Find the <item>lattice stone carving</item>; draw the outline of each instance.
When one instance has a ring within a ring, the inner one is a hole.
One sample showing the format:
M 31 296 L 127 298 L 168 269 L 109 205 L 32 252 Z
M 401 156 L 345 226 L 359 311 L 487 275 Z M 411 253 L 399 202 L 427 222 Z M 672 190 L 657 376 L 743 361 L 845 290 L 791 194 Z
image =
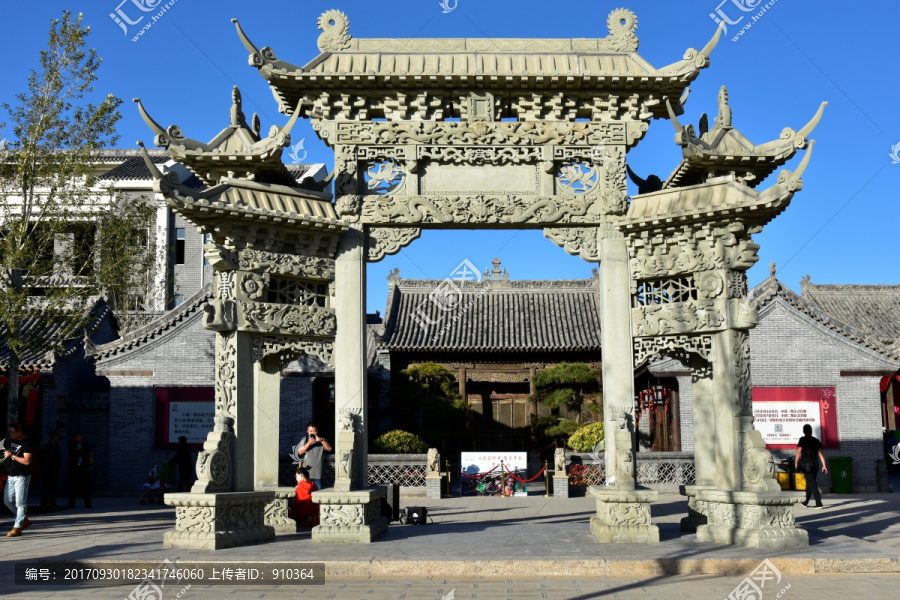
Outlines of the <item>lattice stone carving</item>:
M 661 305 L 696 300 L 698 296 L 697 288 L 691 278 L 682 277 L 671 278 L 636 282 L 636 289 L 633 293 L 633 306 Z
M 376 262 L 381 260 L 384 256 L 397 254 L 401 250 L 420 237 L 421 233 L 421 228 L 400 228 L 374 227 L 368 229 L 367 246 L 368 250 L 366 259 L 370 262 Z
M 644 363 L 649 359 L 657 355 L 669 356 L 677 359 L 686 365 L 690 354 L 696 354 L 708 360 L 712 352 L 713 340 L 713 335 L 672 335 L 649 338 L 634 339 L 634 348 L 635 356 L 634 361 L 636 368 Z
M 276 303 L 297 305 L 325 307 L 328 303 L 329 292 L 327 283 L 276 277 L 270 277 L 267 292 L 266 300 L 271 303 Z
M 330 340 L 314 340 L 295 338 L 287 336 L 275 336 L 253 335 L 251 344 L 254 360 L 258 361 L 268 356 L 278 355 L 281 362 L 287 361 L 288 363 L 304 355 L 316 356 L 325 364 L 333 365 L 333 355 L 334 343 Z

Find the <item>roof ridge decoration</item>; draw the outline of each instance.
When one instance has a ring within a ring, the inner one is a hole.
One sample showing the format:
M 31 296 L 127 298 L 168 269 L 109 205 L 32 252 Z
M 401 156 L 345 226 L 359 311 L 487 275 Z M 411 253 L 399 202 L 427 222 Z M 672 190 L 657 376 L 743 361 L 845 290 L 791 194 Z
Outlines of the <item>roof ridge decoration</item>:
M 754 144 L 732 125 L 732 109 L 730 109 L 727 86 L 721 86 L 718 98 L 718 114 L 715 118 L 713 128 L 709 129 L 708 116 L 704 113 L 701 117 L 699 125 L 699 137 L 693 125 L 682 125 L 677 116 L 677 111 L 666 97 L 665 102 L 669 118 L 676 132 L 675 143 L 682 147 L 683 157 L 682 161 L 663 183 L 655 174 L 642 179 L 629 170 L 629 174 L 641 193 L 699 184 L 714 178 L 730 175 L 750 187 L 756 187 L 776 169 L 791 159 L 799 149 L 806 149 L 809 143 L 808 137 L 820 121 L 828 102 L 822 102 L 812 119 L 798 131 L 788 127 L 782 130 L 779 139 L 758 145 Z
M 155 144 L 165 149 L 170 157 L 186 166 L 209 186 L 214 186 L 227 177 L 241 177 L 253 181 L 291 186 L 298 184 L 281 160 L 283 149 L 290 146 L 290 133 L 298 120 L 297 110 L 284 127 L 272 125 L 267 137 L 261 137 L 259 115 L 254 113 L 249 126 L 242 108 L 242 98 L 239 88 L 235 85 L 232 91 L 232 105 L 230 109 L 230 124 L 207 143 L 185 137 L 180 127 L 174 124 L 165 129 L 149 115 L 139 98 L 134 98 L 141 116 L 150 129 L 156 134 Z
M 893 361 L 900 361 L 900 340 L 891 345 L 873 339 L 854 327 L 828 314 L 819 306 L 809 300 L 797 294 L 774 277 L 770 276 L 751 290 L 748 297 L 757 303 L 760 313 L 776 297 L 780 298 L 798 311 L 829 329 L 866 348 L 872 350 Z
M 203 308 L 214 295 L 213 285 L 211 281 L 193 295 L 171 310 L 164 313 L 154 320 L 142 327 L 128 333 L 116 340 L 103 344 L 86 346 L 85 351 L 92 361 L 113 356 L 142 345 L 146 342 L 156 338 L 197 312 L 204 313 Z
M 318 37 L 317 46 L 321 52 L 334 52 L 346 49 L 350 46 L 351 37 L 349 33 L 349 20 L 346 14 L 338 10 L 333 9 L 325 12 L 318 18 L 318 28 L 324 32 Z
M 320 54 L 302 66 L 279 60 L 270 46 L 260 48 L 249 39 L 237 19 L 233 19 L 239 39 L 250 54 L 249 61 L 270 84 L 283 112 L 291 115 L 298 108 L 306 118 L 328 118 L 338 112 L 343 120 L 366 120 L 374 118 L 428 120 L 437 113 L 467 118 L 467 100 L 455 97 L 469 89 L 483 91 L 482 81 L 489 81 L 495 96 L 508 89 L 514 97 L 511 103 L 496 105 L 503 115 L 530 121 L 535 98 L 524 90 L 559 90 L 569 96 L 578 96 L 588 103 L 575 107 L 566 104 L 564 121 L 589 116 L 594 122 L 618 117 L 600 101 L 611 89 L 619 93 L 626 89 L 646 97 L 651 86 L 657 93 L 647 105 L 652 117 L 665 118 L 667 113 L 659 98 L 664 94 L 679 100 L 675 110 L 680 114 L 687 97 L 687 86 L 709 62 L 709 56 L 723 33 L 721 25 L 703 49 L 688 48 L 681 60 L 657 70 L 636 53 L 640 43 L 635 33 L 639 19 L 629 10 L 617 7 L 607 18 L 609 33 L 605 38 L 537 39 L 471 39 L 461 38 L 361 39 L 350 36 L 348 16 L 337 10 L 328 10 L 318 18 Z M 538 95 L 538 105 L 548 103 Z

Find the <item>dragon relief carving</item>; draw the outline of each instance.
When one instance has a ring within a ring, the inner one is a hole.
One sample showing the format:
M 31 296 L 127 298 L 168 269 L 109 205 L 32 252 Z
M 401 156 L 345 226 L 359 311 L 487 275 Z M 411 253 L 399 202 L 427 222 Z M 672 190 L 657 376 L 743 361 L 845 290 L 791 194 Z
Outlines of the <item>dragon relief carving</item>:
M 336 333 L 336 318 L 333 310 L 316 306 L 289 305 L 239 301 L 238 322 L 240 330 L 264 333 L 310 336 L 331 337 Z
M 363 220 L 368 223 L 407 223 L 411 224 L 440 223 L 573 223 L 585 220 L 580 218 L 587 214 L 591 199 L 582 197 L 530 197 L 515 195 L 487 195 L 457 196 L 414 196 L 385 198 L 377 196 L 365 197 L 363 208 Z
M 528 121 L 508 122 L 457 122 L 414 121 L 410 122 L 374 122 L 370 123 L 337 122 L 334 142 L 336 151 L 342 145 L 379 144 L 388 145 L 425 144 L 443 146 L 500 146 L 513 147 L 554 145 L 577 146 L 594 146 L 601 143 L 610 144 L 626 144 L 630 141 L 625 123 L 558 122 L 554 123 Z M 323 124 L 316 122 L 313 127 L 323 128 Z M 341 171 L 336 161 L 336 173 Z
M 441 163 L 458 164 L 472 164 L 476 165 L 491 164 L 499 165 L 510 164 L 531 163 L 539 161 L 543 158 L 542 147 L 505 147 L 501 146 L 479 147 L 427 146 L 418 146 L 418 158 L 434 160 Z
M 700 301 L 680 302 L 664 305 L 639 306 L 632 310 L 635 337 L 678 334 L 717 330 L 723 327 L 725 323 L 724 317 L 713 301 Z
M 597 227 L 576 227 L 574 228 L 547 228 L 543 230 L 544 236 L 563 249 L 570 255 L 578 255 L 584 260 L 590 262 L 600 262 Z
M 614 9 L 608 16 L 607 23 L 609 35 L 599 41 L 600 49 L 615 52 L 624 53 L 637 52 L 639 45 L 639 40 L 635 33 L 638 23 L 636 15 L 632 12 L 623 8 Z
M 601 208 L 603 214 L 612 215 L 621 215 L 625 213 L 628 204 L 626 158 L 624 150 L 617 146 L 607 146 L 606 153 L 603 161 L 599 167 L 602 173 L 601 181 L 602 185 Z
M 367 244 L 367 259 L 370 263 L 379 261 L 386 256 L 397 254 L 401 250 L 420 237 L 421 233 L 421 228 L 399 228 L 373 227 L 368 229 Z
M 335 264 L 333 259 L 293 254 L 264 251 L 248 248 L 240 250 L 238 265 L 242 271 L 262 271 L 313 279 L 330 280 L 334 279 Z

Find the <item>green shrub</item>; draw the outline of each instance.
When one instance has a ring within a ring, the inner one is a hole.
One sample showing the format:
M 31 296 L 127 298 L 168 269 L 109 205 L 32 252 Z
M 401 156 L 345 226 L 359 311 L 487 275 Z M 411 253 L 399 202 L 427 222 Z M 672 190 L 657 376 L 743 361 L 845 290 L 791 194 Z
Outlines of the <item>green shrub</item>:
M 587 452 L 592 450 L 598 444 L 605 439 L 604 428 L 603 422 L 597 422 L 582 426 L 572 434 L 568 441 L 568 445 L 577 452 Z
M 372 452 L 376 453 L 393 454 L 419 454 L 427 452 L 428 446 L 425 442 L 415 435 L 406 431 L 398 430 L 393 430 L 383 434 L 374 440 Z

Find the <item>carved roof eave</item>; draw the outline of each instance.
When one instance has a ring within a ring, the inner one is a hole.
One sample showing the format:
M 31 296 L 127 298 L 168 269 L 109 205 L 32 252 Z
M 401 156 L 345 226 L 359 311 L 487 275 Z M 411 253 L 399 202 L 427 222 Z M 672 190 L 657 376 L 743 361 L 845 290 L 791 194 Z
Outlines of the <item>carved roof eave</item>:
M 354 56 L 369 55 L 380 64 L 382 56 L 395 56 L 401 54 L 422 55 L 420 51 L 384 51 L 385 43 L 403 46 L 404 40 L 349 39 L 344 50 L 323 52 L 301 67 L 278 59 L 271 47 L 258 48 L 245 34 L 237 19 L 233 19 L 239 38 L 249 53 L 249 65 L 256 67 L 270 85 L 283 113 L 295 114 L 295 106 L 309 106 L 323 91 L 364 90 L 383 93 L 398 87 L 404 90 L 429 89 L 448 87 L 457 89 L 468 84 L 480 90 L 486 82 L 493 88 L 557 89 L 576 92 L 580 89 L 594 93 L 609 90 L 619 92 L 633 90 L 646 92 L 658 98 L 664 94 L 673 98 L 685 98 L 686 87 L 709 65 L 709 56 L 721 37 L 724 28 L 720 27 L 702 50 L 688 49 L 681 60 L 657 70 L 635 52 L 612 52 L 590 47 L 591 41 L 597 46 L 602 40 L 563 39 L 559 40 L 538 40 L 492 39 L 488 40 L 456 39 L 415 39 L 415 44 L 435 47 L 451 47 L 448 51 L 430 53 L 457 57 L 465 55 L 473 57 L 472 64 L 477 64 L 476 56 L 491 54 L 508 54 L 507 45 L 511 48 L 523 43 L 557 45 L 568 45 L 568 51 L 515 52 L 532 57 L 570 55 L 579 63 L 579 69 L 563 73 L 547 73 L 421 72 L 354 72 L 317 70 L 334 56 L 347 57 L 349 64 Z M 581 58 L 586 56 L 607 57 L 611 55 L 622 57 L 638 69 L 632 73 L 595 73 L 583 70 Z M 666 118 L 665 108 L 658 103 L 653 108 L 655 118 Z M 675 109 L 680 114 L 680 102 Z
M 238 105 L 231 110 L 237 110 L 237 118 L 233 118 L 233 123 L 221 131 L 208 144 L 184 136 L 179 126 L 173 125 L 165 129 L 149 115 L 139 98 L 134 98 L 141 116 L 150 129 L 156 134 L 154 144 L 165 149 L 170 158 L 183 164 L 208 185 L 215 185 L 219 177 L 231 171 L 259 172 L 261 180 L 271 179 L 273 183 L 288 184 L 294 180 L 281 159 L 284 148 L 290 145 L 290 133 L 297 121 L 299 115 L 292 116 L 284 127 L 274 126 L 267 137 L 261 137 L 248 127 Z M 238 137 L 241 142 L 240 147 L 246 151 L 223 152 L 222 149 L 232 137 Z M 235 94 L 240 94 L 235 87 Z
M 677 118 L 677 108 L 670 106 L 669 117 L 676 131 L 676 143 L 682 146 L 683 160 L 664 182 L 663 189 L 668 189 L 702 180 L 710 170 L 721 172 L 728 170 L 753 173 L 754 178 L 744 182 L 751 187 L 756 187 L 776 170 L 788 162 L 798 150 L 808 148 L 809 137 L 820 121 L 828 102 L 822 102 L 812 119 L 798 131 L 788 127 L 783 130 L 779 139 L 756 146 L 738 130 L 730 126 L 722 127 L 718 125 L 698 138 L 694 134 L 692 127 L 682 127 Z
M 737 180 L 733 176 L 721 177 L 699 185 L 671 189 L 635 196 L 631 200 L 627 214 L 618 225 L 624 231 L 635 233 L 647 230 L 657 230 L 661 227 L 726 219 L 742 222 L 750 226 L 764 226 L 786 209 L 795 193 L 802 189 L 802 175 L 807 167 L 812 154 L 813 140 L 796 171 L 784 170 L 780 173 L 776 184 L 761 192 Z
M 175 173 L 171 172 L 164 176 L 145 153 L 145 161 L 154 178 L 153 190 L 164 196 L 168 204 L 177 212 L 199 226 L 213 228 L 225 218 L 236 219 L 247 225 L 247 219 L 294 228 L 339 232 L 347 230 L 350 224 L 338 218 L 330 199 L 330 194 L 272 184 L 264 184 L 241 179 L 228 179 L 206 190 L 198 191 L 181 184 Z

